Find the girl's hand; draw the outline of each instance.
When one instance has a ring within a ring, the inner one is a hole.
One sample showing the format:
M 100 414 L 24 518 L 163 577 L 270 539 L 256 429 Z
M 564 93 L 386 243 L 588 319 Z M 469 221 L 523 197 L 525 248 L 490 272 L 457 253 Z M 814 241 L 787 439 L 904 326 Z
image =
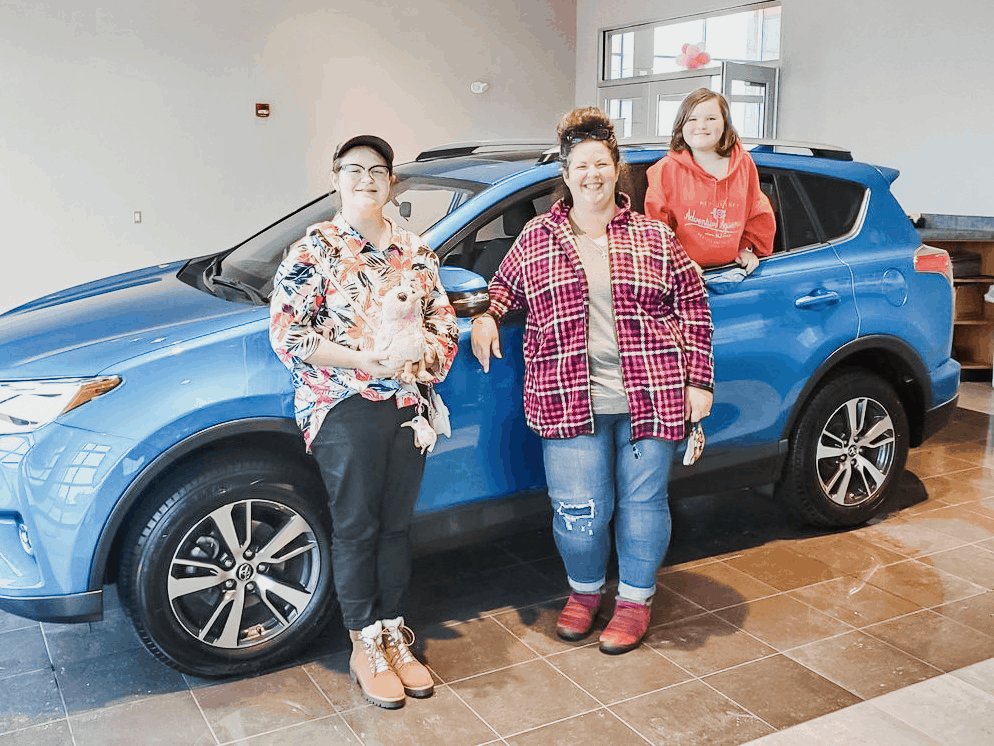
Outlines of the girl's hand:
M 364 372 L 375 378 L 393 378 L 399 371 L 383 364 L 385 358 L 381 352 L 366 350 L 355 352 L 356 360 L 355 368 Z
M 704 389 L 699 388 L 692 386 L 685 386 L 685 418 L 691 422 L 697 422 L 710 415 L 711 409 L 713 402 L 713 393 Z
M 759 261 L 758 257 L 749 249 L 744 248 L 739 250 L 735 263 L 742 267 L 746 270 L 746 274 L 749 275 L 758 267 Z
M 485 373 L 489 373 L 490 358 L 491 354 L 498 359 L 502 358 L 497 324 L 492 316 L 486 314 L 474 319 L 471 328 L 471 346 L 474 355 L 481 365 Z

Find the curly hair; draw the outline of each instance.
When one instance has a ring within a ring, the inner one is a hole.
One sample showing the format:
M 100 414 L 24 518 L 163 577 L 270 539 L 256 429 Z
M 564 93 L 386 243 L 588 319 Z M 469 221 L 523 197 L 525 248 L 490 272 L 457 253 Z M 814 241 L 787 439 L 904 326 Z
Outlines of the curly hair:
M 671 151 L 676 152 L 687 151 L 689 147 L 683 137 L 682 130 L 694 109 L 700 104 L 710 100 L 717 101 L 722 115 L 723 123 L 723 133 L 715 148 L 715 152 L 722 157 L 728 157 L 735 144 L 739 142 L 739 137 L 731 121 L 728 103 L 722 95 L 705 88 L 699 88 L 691 93 L 682 101 L 674 122 L 670 146 Z
M 559 158 L 563 179 L 561 187 L 563 199 L 567 205 L 572 206 L 572 196 L 565 183 L 565 177 L 571 152 L 576 145 L 589 140 L 602 142 L 610 153 L 619 177 L 623 171 L 619 147 L 612 122 L 605 112 L 596 107 L 589 106 L 575 109 L 563 115 L 557 127 L 557 138 L 559 142 Z M 620 192 L 616 186 L 615 191 L 616 200 Z

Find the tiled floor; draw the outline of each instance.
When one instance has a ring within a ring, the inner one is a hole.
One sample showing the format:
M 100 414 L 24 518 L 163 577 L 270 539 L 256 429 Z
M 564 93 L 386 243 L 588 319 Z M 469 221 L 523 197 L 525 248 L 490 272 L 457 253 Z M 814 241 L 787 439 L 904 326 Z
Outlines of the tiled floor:
M 521 534 L 493 544 L 418 559 L 411 603 L 421 653 L 439 681 L 435 696 L 389 712 L 364 704 L 348 677 L 344 632 L 332 629 L 309 656 L 288 668 L 256 677 L 218 682 L 184 677 L 145 654 L 118 607 L 99 624 L 68 626 L 39 624 L 0 614 L 0 746 L 76 744 L 453 744 L 737 744 L 759 739 L 760 744 L 994 744 L 994 475 L 993 417 L 962 407 L 949 427 L 913 454 L 892 512 L 872 525 L 838 533 L 797 530 L 768 495 L 750 492 L 695 498 L 674 505 L 674 539 L 654 604 L 653 626 L 644 646 L 622 657 L 602 656 L 594 642 L 568 644 L 556 639 L 552 627 L 566 589 L 549 531 Z M 990 387 L 975 383 L 963 403 L 990 412 Z

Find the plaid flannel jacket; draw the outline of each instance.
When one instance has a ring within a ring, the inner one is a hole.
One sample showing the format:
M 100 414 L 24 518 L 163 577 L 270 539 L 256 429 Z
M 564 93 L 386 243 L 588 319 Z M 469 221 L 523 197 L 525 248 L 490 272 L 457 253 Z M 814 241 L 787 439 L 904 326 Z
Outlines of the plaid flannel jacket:
M 607 228 L 613 304 L 622 371 L 631 415 L 633 440 L 650 437 L 678 440 L 685 438 L 684 386 L 689 385 L 713 391 L 712 318 L 702 282 L 669 226 L 631 210 L 628 195 L 621 195 L 620 209 Z M 543 438 L 566 438 L 593 432 L 587 348 L 588 304 L 586 280 L 568 218 L 569 208 L 560 200 L 545 214 L 531 220 L 510 249 L 489 285 L 491 313 L 498 321 L 510 311 L 526 308 L 524 406 L 528 425 Z

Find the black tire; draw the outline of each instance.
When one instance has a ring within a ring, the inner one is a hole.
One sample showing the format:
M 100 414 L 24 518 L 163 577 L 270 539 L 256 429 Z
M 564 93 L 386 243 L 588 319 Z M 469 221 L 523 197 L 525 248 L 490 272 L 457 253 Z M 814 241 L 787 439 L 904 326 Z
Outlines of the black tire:
M 300 466 L 266 454 L 211 456 L 191 464 L 149 496 L 123 546 L 119 583 L 122 602 L 145 647 L 158 658 L 180 671 L 202 677 L 242 675 L 269 668 L 296 654 L 324 626 L 335 607 L 329 546 L 330 529 L 322 486 Z
M 878 376 L 862 371 L 848 371 L 827 382 L 805 407 L 792 438 L 783 477 L 776 492 L 802 522 L 825 527 L 844 527 L 862 524 L 878 513 L 896 486 L 905 468 L 908 451 L 909 429 L 903 405 L 891 386 Z

